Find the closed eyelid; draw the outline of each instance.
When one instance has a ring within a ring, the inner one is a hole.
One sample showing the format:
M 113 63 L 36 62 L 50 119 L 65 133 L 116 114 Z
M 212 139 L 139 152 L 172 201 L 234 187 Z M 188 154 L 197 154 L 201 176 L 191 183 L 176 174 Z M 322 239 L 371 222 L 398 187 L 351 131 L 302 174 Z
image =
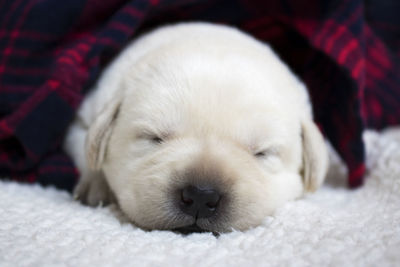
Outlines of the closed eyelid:
M 260 155 L 262 154 L 266 156 L 271 155 L 279 155 L 279 150 L 280 152 L 279 146 L 269 146 L 267 147 L 254 150 L 254 153 L 255 155 L 260 154 Z
M 141 138 L 139 139 L 144 138 L 150 138 L 154 136 L 155 136 L 157 135 L 152 132 L 153 131 L 146 130 L 141 130 L 137 132 L 136 137 L 137 138 Z
M 132 123 L 132 124 L 129 130 L 134 132 L 136 138 L 147 138 L 158 137 L 164 139 L 169 138 L 172 134 L 171 129 L 173 128 L 167 125 L 162 125 L 157 127 L 157 124 L 153 124 L 148 122 L 149 121 L 141 120 L 137 120 Z
M 171 134 L 151 129 L 142 129 L 138 131 L 136 135 L 136 138 L 145 139 L 152 139 L 156 138 L 163 139 L 167 139 L 170 135 Z

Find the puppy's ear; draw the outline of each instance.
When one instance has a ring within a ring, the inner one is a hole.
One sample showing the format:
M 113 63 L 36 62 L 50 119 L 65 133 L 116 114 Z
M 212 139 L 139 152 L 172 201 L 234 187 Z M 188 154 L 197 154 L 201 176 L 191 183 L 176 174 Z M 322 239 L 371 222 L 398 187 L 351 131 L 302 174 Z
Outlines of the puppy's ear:
M 315 192 L 322 183 L 325 177 L 327 172 L 328 162 L 328 157 L 326 145 L 323 137 L 315 123 L 309 119 L 304 119 L 302 122 L 302 135 L 303 157 L 303 180 L 305 191 L 310 192 Z
M 86 157 L 89 167 L 94 170 L 99 170 L 104 160 L 108 143 L 118 115 L 122 100 L 122 97 L 116 97 L 110 102 L 105 106 L 89 129 L 86 137 L 85 144 Z

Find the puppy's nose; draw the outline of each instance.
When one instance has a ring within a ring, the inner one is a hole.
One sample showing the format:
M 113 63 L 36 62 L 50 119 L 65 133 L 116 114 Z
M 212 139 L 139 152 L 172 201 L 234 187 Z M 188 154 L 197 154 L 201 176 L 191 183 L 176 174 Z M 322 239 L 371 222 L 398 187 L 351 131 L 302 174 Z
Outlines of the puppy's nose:
M 214 214 L 219 203 L 221 197 L 218 191 L 214 189 L 203 189 L 192 185 L 186 187 L 181 190 L 181 199 L 180 208 L 183 212 L 196 218 L 206 218 L 210 217 Z

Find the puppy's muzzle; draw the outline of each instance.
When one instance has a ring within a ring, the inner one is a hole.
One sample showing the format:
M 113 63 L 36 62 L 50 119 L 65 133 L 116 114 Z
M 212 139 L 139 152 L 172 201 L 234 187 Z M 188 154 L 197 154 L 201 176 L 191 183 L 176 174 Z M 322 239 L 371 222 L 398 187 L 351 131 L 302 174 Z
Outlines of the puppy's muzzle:
M 181 197 L 180 201 L 179 206 L 182 212 L 195 218 L 196 220 L 202 218 L 208 218 L 214 215 L 216 211 L 220 201 L 221 197 L 220 193 L 216 189 L 210 188 L 203 188 L 196 186 L 190 185 L 185 187 L 180 191 Z
M 221 227 L 229 222 L 232 211 L 232 188 L 233 184 L 223 173 L 222 167 L 217 166 L 214 160 L 212 164 L 204 161 L 196 161 L 195 165 L 188 168 L 182 172 L 174 175 L 173 183 L 171 185 L 170 198 L 173 203 L 174 208 L 177 218 L 181 218 L 180 226 L 174 229 L 185 234 L 196 232 L 213 232 L 218 231 Z

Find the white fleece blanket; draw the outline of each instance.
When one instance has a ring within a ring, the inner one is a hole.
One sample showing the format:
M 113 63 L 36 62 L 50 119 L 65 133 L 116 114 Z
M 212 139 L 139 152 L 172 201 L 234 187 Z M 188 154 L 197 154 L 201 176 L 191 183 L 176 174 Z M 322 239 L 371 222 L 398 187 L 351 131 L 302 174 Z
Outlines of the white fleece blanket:
M 343 184 L 344 178 L 342 165 L 334 164 L 328 180 L 318 192 L 301 200 L 290 203 L 278 210 L 274 216 L 266 218 L 262 225 L 249 231 L 224 234 L 217 238 L 207 233 L 184 236 L 166 231 L 145 232 L 117 219 L 115 208 L 93 208 L 85 207 L 72 200 L 69 194 L 50 188 L 43 188 L 39 186 L 21 185 L 11 182 L 0 182 L 0 266 L 215 266 L 388 266 L 400 266 L 400 130 L 383 135 L 368 131 L 365 136 L 367 145 L 369 174 L 365 186 L 355 191 L 348 191 Z

